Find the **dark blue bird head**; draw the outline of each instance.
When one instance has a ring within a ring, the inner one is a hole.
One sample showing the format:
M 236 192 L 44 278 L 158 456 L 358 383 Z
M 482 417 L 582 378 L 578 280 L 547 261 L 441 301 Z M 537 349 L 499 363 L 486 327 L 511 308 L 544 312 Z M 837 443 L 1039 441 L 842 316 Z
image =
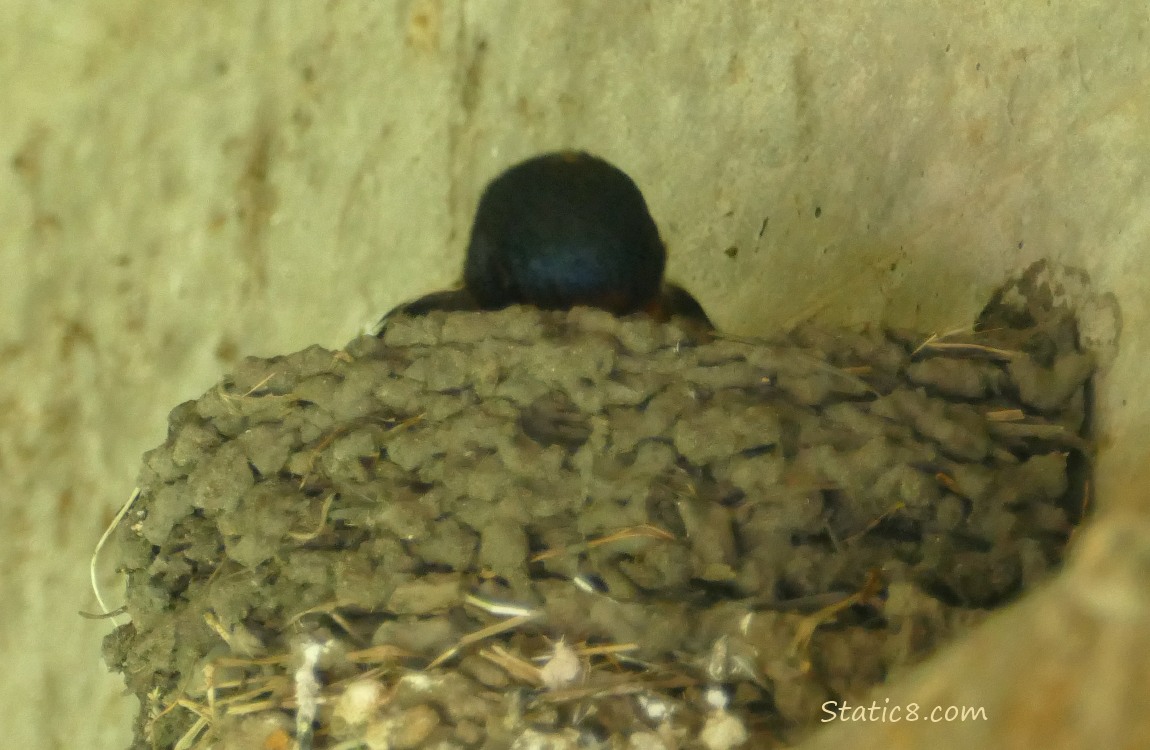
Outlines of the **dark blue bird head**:
M 423 315 L 433 311 L 495 310 L 518 304 L 563 311 L 576 306 L 597 307 L 621 316 L 641 312 L 663 321 L 677 315 L 712 326 L 703 308 L 684 288 L 662 282 L 667 253 L 639 188 L 624 172 L 602 159 L 583 152 L 567 151 L 538 156 L 508 168 L 487 186 L 478 205 L 464 265 L 463 287 L 432 293 L 390 311 L 377 326 L 380 334 L 393 314 Z
M 621 315 L 641 311 L 658 299 L 667 254 L 640 190 L 625 173 L 604 160 L 582 152 L 561 152 L 539 156 L 513 166 L 490 183 L 482 195 L 473 226 L 464 269 L 464 285 L 482 309 L 497 309 L 514 304 L 528 304 L 547 309 L 567 309 L 577 305 L 600 307 Z

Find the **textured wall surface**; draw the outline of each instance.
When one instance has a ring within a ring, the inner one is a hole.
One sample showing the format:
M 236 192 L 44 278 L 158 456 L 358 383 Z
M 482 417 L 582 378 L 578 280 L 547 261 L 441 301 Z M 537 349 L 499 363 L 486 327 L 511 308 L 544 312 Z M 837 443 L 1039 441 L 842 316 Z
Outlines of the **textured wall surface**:
M 546 148 L 581 146 L 615 161 L 643 186 L 672 253 L 670 272 L 695 292 L 722 327 L 749 334 L 811 316 L 833 321 L 881 320 L 940 332 L 968 324 L 987 294 L 1008 272 L 1042 256 L 1084 268 L 1121 306 L 1123 335 L 1099 387 L 1103 448 L 1098 473 L 1100 505 L 1115 486 L 1150 479 L 1146 453 L 1150 406 L 1144 391 L 1144 364 L 1150 351 L 1150 170 L 1149 19 L 1143 6 L 1121 0 L 1033 3 L 831 1 L 799 4 L 757 2 L 615 3 L 610 0 L 460 3 L 445 0 L 173 3 L 8 0 L 0 6 L 0 509 L 0 580 L 1 723 L 10 747 L 123 747 L 132 707 L 99 662 L 99 641 L 108 626 L 75 615 L 96 606 L 86 583 L 89 548 L 133 485 L 140 453 L 162 440 L 168 409 L 208 388 L 241 356 L 340 344 L 387 307 L 453 279 L 479 189 L 503 165 Z

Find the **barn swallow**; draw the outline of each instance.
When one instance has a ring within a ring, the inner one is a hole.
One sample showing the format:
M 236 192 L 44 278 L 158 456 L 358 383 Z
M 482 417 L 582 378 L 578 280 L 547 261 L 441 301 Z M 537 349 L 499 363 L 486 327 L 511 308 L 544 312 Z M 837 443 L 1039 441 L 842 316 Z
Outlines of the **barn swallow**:
M 567 151 L 541 155 L 515 165 L 496 177 L 484 190 L 473 223 L 460 287 L 433 293 L 396 308 L 381 320 L 378 331 L 393 314 L 423 315 L 433 310 L 496 310 L 520 303 L 550 310 L 566 310 L 576 306 L 598 307 L 620 316 L 643 312 L 664 321 L 677 314 L 712 327 L 701 305 L 683 287 L 663 282 L 666 252 L 641 191 L 629 176 L 605 160 L 583 152 Z

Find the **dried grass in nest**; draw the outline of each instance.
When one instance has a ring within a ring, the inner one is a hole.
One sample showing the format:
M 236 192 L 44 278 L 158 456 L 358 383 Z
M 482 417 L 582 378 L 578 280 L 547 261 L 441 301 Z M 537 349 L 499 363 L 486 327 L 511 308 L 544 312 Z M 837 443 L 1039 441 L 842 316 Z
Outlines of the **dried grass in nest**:
M 155 723 L 176 710 L 189 713 L 195 720 L 173 746 L 174 750 L 244 747 L 302 750 L 324 747 L 336 750 L 419 747 L 444 723 L 444 696 L 436 696 L 436 687 L 450 676 L 459 678 L 458 661 L 472 655 L 501 671 L 507 684 L 494 691 L 475 680 L 476 696 L 484 701 L 491 717 L 501 718 L 511 740 L 528 737 L 561 743 L 575 740 L 582 719 L 612 713 L 621 734 L 632 734 L 644 724 L 661 743 L 652 747 L 677 747 L 684 743 L 699 743 L 710 750 L 726 750 L 753 738 L 772 745 L 777 741 L 769 727 L 755 725 L 746 712 L 729 712 L 730 696 L 722 684 L 740 678 L 763 684 L 756 666 L 730 653 L 726 637 L 716 640 L 703 662 L 687 663 L 676 658 L 656 663 L 632 658 L 640 643 L 569 643 L 541 635 L 536 627 L 543 612 L 528 610 L 494 619 L 490 625 L 467 634 L 431 661 L 389 644 L 348 650 L 346 638 L 329 633 L 300 636 L 294 652 L 258 658 L 236 655 L 243 647 L 208 614 L 204 620 L 229 645 L 229 652 L 204 662 L 194 683 L 174 698 L 151 693 L 146 737 L 153 744 Z M 869 602 L 882 584 L 874 572 L 863 589 L 824 606 L 812 614 L 794 617 L 788 657 L 799 673 L 810 670 L 809 647 L 815 631 L 854 604 Z M 468 596 L 464 602 L 472 608 L 507 614 L 508 606 Z M 397 701 L 406 684 L 427 697 L 425 702 Z M 633 715 L 618 709 L 618 698 L 633 698 Z M 334 607 L 324 611 L 336 624 L 343 620 Z M 297 623 L 315 611 L 292 618 Z
M 262 720 L 269 730 L 260 740 L 260 747 L 294 747 L 307 750 L 318 740 L 334 748 L 376 747 L 385 734 L 393 745 L 399 733 L 407 732 L 398 746 L 414 747 L 427 738 L 403 727 L 389 707 L 402 681 L 416 681 L 430 689 L 451 669 L 444 664 L 470 647 L 478 656 L 503 671 L 515 687 L 523 688 L 534 694 L 517 708 L 524 730 L 535 724 L 536 714 L 562 704 L 580 704 L 575 713 L 593 711 L 596 703 L 626 695 L 649 694 L 701 685 L 700 679 L 671 668 L 625 661 L 619 657 L 636 648 L 636 644 L 567 645 L 562 639 L 539 653 L 527 655 L 501 644 L 479 645 L 490 637 L 512 631 L 534 618 L 517 616 L 465 637 L 448 652 L 424 667 L 410 665 L 411 655 L 389 645 L 346 652 L 344 657 L 354 668 L 352 674 L 327 683 L 314 676 L 317 667 L 291 653 L 258 659 L 220 657 L 202 667 L 202 687 L 161 706 L 158 701 L 150 709 L 153 723 L 172 711 L 185 710 L 197 719 L 175 746 L 176 750 L 202 750 L 227 744 L 226 729 L 237 718 L 250 717 Z M 312 698 L 301 700 L 301 682 L 310 669 L 319 688 Z M 341 737 L 333 738 L 332 723 L 342 723 Z M 500 707 L 497 695 L 488 696 L 493 712 Z M 661 700 L 670 705 L 676 700 L 665 695 Z M 439 719 L 424 728 L 431 730 Z

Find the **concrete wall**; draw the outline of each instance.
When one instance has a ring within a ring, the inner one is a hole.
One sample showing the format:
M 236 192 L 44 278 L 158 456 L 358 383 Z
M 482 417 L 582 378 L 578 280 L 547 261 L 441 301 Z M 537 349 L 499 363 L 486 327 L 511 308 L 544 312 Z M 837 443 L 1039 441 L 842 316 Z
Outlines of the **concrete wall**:
M 1105 294 L 1096 328 L 1110 339 L 1112 300 L 1122 309 L 1122 337 L 1100 387 L 1105 447 L 1097 472 L 1101 505 L 1118 485 L 1149 480 L 1144 366 L 1150 353 L 1150 159 L 1150 18 L 1142 4 L 1118 0 L 971 3 L 960 0 L 828 0 L 806 3 L 759 2 L 348 0 L 218 0 L 206 2 L 4 0 L 0 5 L 0 566 L 0 719 L 6 746 L 118 748 L 126 744 L 132 705 L 99 662 L 99 640 L 109 626 L 76 616 L 96 606 L 87 586 L 87 557 L 99 533 L 132 489 L 140 453 L 163 439 L 167 410 L 210 387 L 241 355 L 283 353 L 315 342 L 336 347 L 392 305 L 454 279 L 478 192 L 495 171 L 528 154 L 563 146 L 585 147 L 618 163 L 642 185 L 673 253 L 670 268 L 728 330 L 751 334 L 811 316 L 833 321 L 881 320 L 940 332 L 968 323 L 988 293 L 1008 272 L 1041 257 L 1083 267 Z

